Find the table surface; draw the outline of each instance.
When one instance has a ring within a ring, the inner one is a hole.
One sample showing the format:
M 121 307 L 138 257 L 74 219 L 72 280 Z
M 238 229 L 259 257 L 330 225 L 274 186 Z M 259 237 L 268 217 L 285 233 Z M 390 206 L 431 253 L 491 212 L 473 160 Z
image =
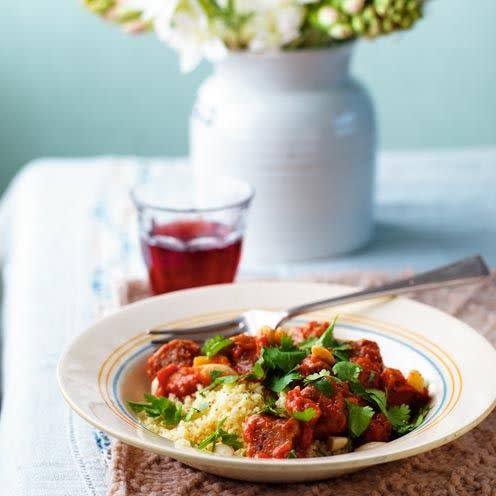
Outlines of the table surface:
M 91 428 L 71 413 L 62 400 L 55 379 L 56 363 L 63 347 L 104 309 L 115 304 L 115 283 L 125 277 L 143 275 L 143 270 L 137 248 L 132 208 L 126 195 L 128 186 L 146 177 L 147 168 L 164 165 L 162 160 L 105 157 L 86 159 L 48 159 L 36 161 L 21 172 L 4 198 L 0 210 L 0 242 L 4 281 L 3 328 L 3 400 L 0 421 L 0 452 L 9 454 L 0 458 L 0 478 L 3 494 L 22 496 L 100 495 L 105 493 L 105 468 Z M 407 268 L 422 269 L 445 263 L 469 254 L 482 253 L 492 265 L 496 265 L 496 199 L 496 147 L 458 151 L 393 152 L 381 154 L 379 162 L 375 236 L 371 245 L 358 252 L 332 260 L 268 267 L 243 267 L 242 275 L 287 277 L 334 271 L 376 269 L 395 271 Z

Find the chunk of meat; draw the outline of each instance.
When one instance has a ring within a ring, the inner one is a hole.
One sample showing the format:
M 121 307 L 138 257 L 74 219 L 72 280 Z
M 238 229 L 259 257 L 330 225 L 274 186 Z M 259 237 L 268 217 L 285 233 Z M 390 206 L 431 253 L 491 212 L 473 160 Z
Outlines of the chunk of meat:
M 259 357 L 260 349 L 257 343 L 257 339 L 255 337 L 244 334 L 240 334 L 232 338 L 233 343 L 226 350 L 226 354 L 230 360 L 234 369 L 240 374 L 249 373 L 252 369 L 254 364 Z
M 306 376 L 320 371 L 324 369 L 327 370 L 332 370 L 332 365 L 327 361 L 317 357 L 312 354 L 304 358 L 300 365 L 299 364 L 298 370 L 302 375 Z
M 348 343 L 352 346 L 351 355 L 353 357 L 363 357 L 368 358 L 372 362 L 378 364 L 382 367 L 383 366 L 383 362 L 379 347 L 377 343 L 373 341 L 362 339 L 363 340 L 351 341 Z
M 248 457 L 263 458 L 287 458 L 292 449 L 294 449 L 296 440 L 299 434 L 300 428 L 298 423 L 294 418 L 284 419 L 262 414 L 257 414 L 248 417 L 243 426 L 243 436 L 246 447 L 246 453 Z
M 382 367 L 379 363 L 371 361 L 369 358 L 362 356 L 355 356 L 350 359 L 351 362 L 355 363 L 360 366 L 362 370 L 359 376 L 359 380 L 365 388 L 379 388 L 381 383 L 381 379 Z
M 392 368 L 385 368 L 381 375 L 381 381 L 383 386 L 387 393 L 388 403 L 389 405 L 394 406 L 404 404 L 410 405 L 414 408 L 418 408 L 426 405 L 430 399 L 427 389 L 421 392 L 418 391 L 409 384 L 400 370 Z
M 286 401 L 286 410 L 291 411 L 301 407 L 295 401 L 300 395 L 303 399 L 302 402 L 311 400 L 313 404 L 317 405 L 320 413 L 314 427 L 314 437 L 318 439 L 326 439 L 330 436 L 345 433 L 347 426 L 347 409 L 345 399 L 349 393 L 347 386 L 339 384 L 329 378 L 328 379 L 331 383 L 333 391 L 331 396 L 327 396 L 321 392 L 312 385 L 307 386 L 301 390 L 298 386 L 288 393 L 288 397 Z M 293 403 L 297 404 L 296 408 Z
M 363 434 L 362 439 L 364 443 L 373 442 L 386 442 L 390 441 L 392 432 L 392 426 L 390 422 L 387 418 L 383 413 L 376 413 L 372 418 L 367 428 Z
M 297 452 L 300 457 L 305 457 L 308 450 L 312 443 L 314 435 L 314 427 L 320 417 L 321 413 L 318 403 L 309 398 L 301 395 L 301 388 L 297 385 L 293 390 L 289 391 L 287 397 L 285 405 L 287 411 L 291 414 L 298 412 L 304 412 L 306 409 L 311 408 L 316 412 L 315 416 L 307 422 L 300 421 L 300 434 L 297 443 Z
M 170 364 L 174 364 L 179 367 L 184 366 L 191 366 L 193 363 L 193 359 L 200 354 L 200 345 L 191 340 L 183 339 L 175 339 L 162 346 L 149 357 L 147 363 L 147 372 L 150 378 L 153 379 L 159 370 Z
M 156 376 L 158 383 L 158 387 L 156 393 L 157 396 L 167 396 L 171 394 L 180 399 L 193 394 L 197 391 L 199 385 L 206 386 L 210 383 L 211 379 L 200 372 L 197 368 L 189 367 L 179 367 L 174 364 L 170 364 L 156 372 Z
M 288 335 L 292 337 L 294 343 L 297 345 L 309 338 L 314 337 L 318 338 L 326 331 L 329 326 L 329 322 L 323 321 L 311 321 L 301 326 L 292 328 L 287 331 Z

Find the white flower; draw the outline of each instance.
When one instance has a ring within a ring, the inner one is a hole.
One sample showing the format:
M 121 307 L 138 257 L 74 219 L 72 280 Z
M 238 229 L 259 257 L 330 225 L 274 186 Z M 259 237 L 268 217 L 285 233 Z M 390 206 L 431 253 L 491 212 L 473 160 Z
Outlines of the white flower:
M 254 52 L 260 52 L 280 49 L 280 48 L 289 43 L 298 37 L 300 33 L 301 26 L 304 20 L 305 13 L 305 9 L 295 1 L 291 0 L 237 0 L 236 5 L 238 10 L 244 12 L 246 8 L 252 14 L 245 24 L 241 33 L 241 38 L 244 43 L 248 45 L 249 49 Z
M 338 19 L 339 15 L 336 9 L 332 7 L 328 6 L 324 6 L 319 9 L 317 13 L 317 21 L 320 26 L 324 28 L 328 28 L 334 24 L 335 24 Z
M 214 35 L 211 31 L 208 17 L 197 0 L 183 0 L 170 17 L 165 13 L 156 18 L 154 24 L 155 30 L 159 39 L 167 43 L 180 52 L 181 71 L 186 72 L 194 69 L 204 57 L 212 61 L 218 60 L 224 56 L 227 50 L 222 40 Z
M 361 11 L 363 10 L 365 4 L 365 0 L 344 0 L 342 6 L 343 11 L 349 14 L 356 14 Z

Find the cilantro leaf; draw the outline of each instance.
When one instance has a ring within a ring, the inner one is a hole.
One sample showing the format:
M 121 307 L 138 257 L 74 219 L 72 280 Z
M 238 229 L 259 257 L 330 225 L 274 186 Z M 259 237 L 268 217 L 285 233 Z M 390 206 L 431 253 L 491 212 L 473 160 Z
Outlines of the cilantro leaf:
M 387 416 L 387 398 L 385 392 L 377 389 L 366 389 L 367 398 L 366 399 L 376 404 L 380 411 Z
M 225 431 L 222 429 L 220 429 L 219 434 L 222 443 L 227 445 L 231 447 L 235 450 L 237 450 L 243 447 L 243 443 L 239 440 L 238 436 L 234 433 L 229 433 Z
M 332 347 L 331 351 L 334 357 L 339 361 L 348 361 L 349 359 L 349 352 L 352 348 L 350 344 L 346 343 L 343 343 Z
M 318 338 L 314 337 L 309 337 L 300 343 L 298 346 L 300 350 L 307 351 L 311 349 L 312 347 L 313 346 L 317 344 Z
M 285 351 L 279 348 L 273 347 L 268 348 L 264 347 L 262 350 L 262 355 L 264 363 L 271 369 L 278 369 L 286 373 L 292 371 L 306 356 L 306 352 L 298 350 L 289 351 Z
M 145 402 L 142 403 L 130 401 L 128 403 L 129 408 L 135 413 L 143 412 L 148 416 L 156 419 L 168 427 L 174 427 L 183 419 L 183 406 L 181 403 L 177 403 L 165 397 L 157 397 L 146 392 L 144 395 Z
M 218 354 L 222 350 L 232 344 L 232 341 L 222 336 L 216 336 L 206 340 L 201 349 L 202 353 L 208 357 L 212 357 Z
M 231 447 L 235 450 L 237 450 L 243 447 L 243 445 L 239 440 L 237 435 L 233 433 L 229 433 L 222 428 L 226 420 L 225 416 L 217 425 L 217 427 L 215 431 L 201 441 L 197 446 L 200 449 L 207 449 L 207 447 L 211 445 L 211 450 L 213 451 L 217 443 L 221 442 Z
M 262 410 L 259 413 L 272 415 L 278 417 L 287 417 L 288 415 L 287 411 L 285 409 L 277 407 L 275 400 L 272 398 L 268 398 L 266 404 Z
M 295 350 L 295 348 L 293 340 L 291 336 L 287 334 L 283 334 L 281 335 L 280 348 L 284 351 L 290 351 Z
M 289 459 L 293 459 L 297 458 L 297 454 L 295 450 L 293 448 L 289 453 L 287 458 Z
M 419 412 L 415 421 L 406 425 L 401 426 L 395 429 L 400 434 L 406 434 L 412 431 L 417 428 L 424 422 L 425 418 L 430 410 L 429 406 L 424 408 L 419 411 Z
M 328 348 L 332 348 L 333 346 L 338 345 L 337 341 L 334 337 L 334 330 L 337 320 L 337 315 L 334 320 L 320 337 L 315 344 Z
M 342 361 L 337 363 L 333 366 L 332 370 L 335 375 L 339 379 L 343 381 L 351 381 L 349 382 L 357 381 L 360 373 L 362 369 L 359 365 L 349 362 Z
M 348 416 L 348 426 L 351 433 L 354 437 L 359 437 L 367 429 L 374 414 L 373 409 L 369 406 L 365 406 L 363 407 L 355 404 L 347 400 Z
M 213 370 L 211 376 L 212 382 L 206 387 L 200 390 L 200 395 L 204 396 L 206 392 L 215 389 L 218 385 L 233 384 L 243 377 L 242 376 L 236 375 L 232 375 L 222 376 L 220 371 Z
M 302 379 L 302 375 L 295 371 L 293 371 L 281 376 L 277 377 L 277 376 L 273 377 L 269 382 L 268 386 L 273 392 L 279 393 L 285 389 L 293 381 Z
M 296 419 L 302 421 L 307 422 L 311 420 L 317 415 L 317 411 L 313 408 L 309 407 L 310 408 L 307 408 L 303 411 L 297 411 L 292 413 L 291 416 Z
M 327 396 L 332 396 L 333 392 L 333 388 L 331 382 L 326 378 L 330 376 L 330 372 L 327 370 L 320 370 L 322 371 L 312 374 L 308 375 L 304 380 L 304 384 L 307 385 L 311 384 L 318 390 Z
M 402 404 L 402 405 L 390 407 L 387 411 L 387 416 L 392 425 L 394 430 L 398 431 L 403 429 L 409 424 L 410 414 L 410 407 L 406 404 Z
M 253 374 L 255 378 L 260 380 L 264 378 L 265 374 L 264 367 L 263 369 L 264 361 L 263 356 L 260 356 L 258 360 L 255 363 L 252 370 L 252 374 Z

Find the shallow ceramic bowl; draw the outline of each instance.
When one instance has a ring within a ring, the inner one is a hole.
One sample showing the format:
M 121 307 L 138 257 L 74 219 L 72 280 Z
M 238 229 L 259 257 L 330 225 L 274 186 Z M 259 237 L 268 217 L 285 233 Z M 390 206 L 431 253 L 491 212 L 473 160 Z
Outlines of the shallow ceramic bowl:
M 297 283 L 248 283 L 233 285 L 223 285 L 177 292 L 144 300 L 126 307 L 94 324 L 73 341 L 61 357 L 58 369 L 58 380 L 65 399 L 76 412 L 91 424 L 123 442 L 174 458 L 190 466 L 215 474 L 242 480 L 274 482 L 308 481 L 328 478 L 428 451 L 451 441 L 473 428 L 487 416 L 495 405 L 496 391 L 496 352 L 488 342 L 467 325 L 433 308 L 405 299 L 382 299 L 318 312 L 304 317 L 329 320 L 339 313 L 336 337 L 348 339 L 368 338 L 378 342 L 386 364 L 406 372 L 417 368 L 428 381 L 434 398 L 429 415 L 418 429 L 399 439 L 369 450 L 334 456 L 308 459 L 268 460 L 221 456 L 190 448 L 180 448 L 141 427 L 126 406 L 128 400 L 141 400 L 144 392 L 150 390 L 144 364 L 152 349 L 144 330 L 162 324 L 179 326 L 203 323 L 234 315 L 247 308 L 281 309 L 306 302 L 335 296 L 353 290 L 346 286 Z

